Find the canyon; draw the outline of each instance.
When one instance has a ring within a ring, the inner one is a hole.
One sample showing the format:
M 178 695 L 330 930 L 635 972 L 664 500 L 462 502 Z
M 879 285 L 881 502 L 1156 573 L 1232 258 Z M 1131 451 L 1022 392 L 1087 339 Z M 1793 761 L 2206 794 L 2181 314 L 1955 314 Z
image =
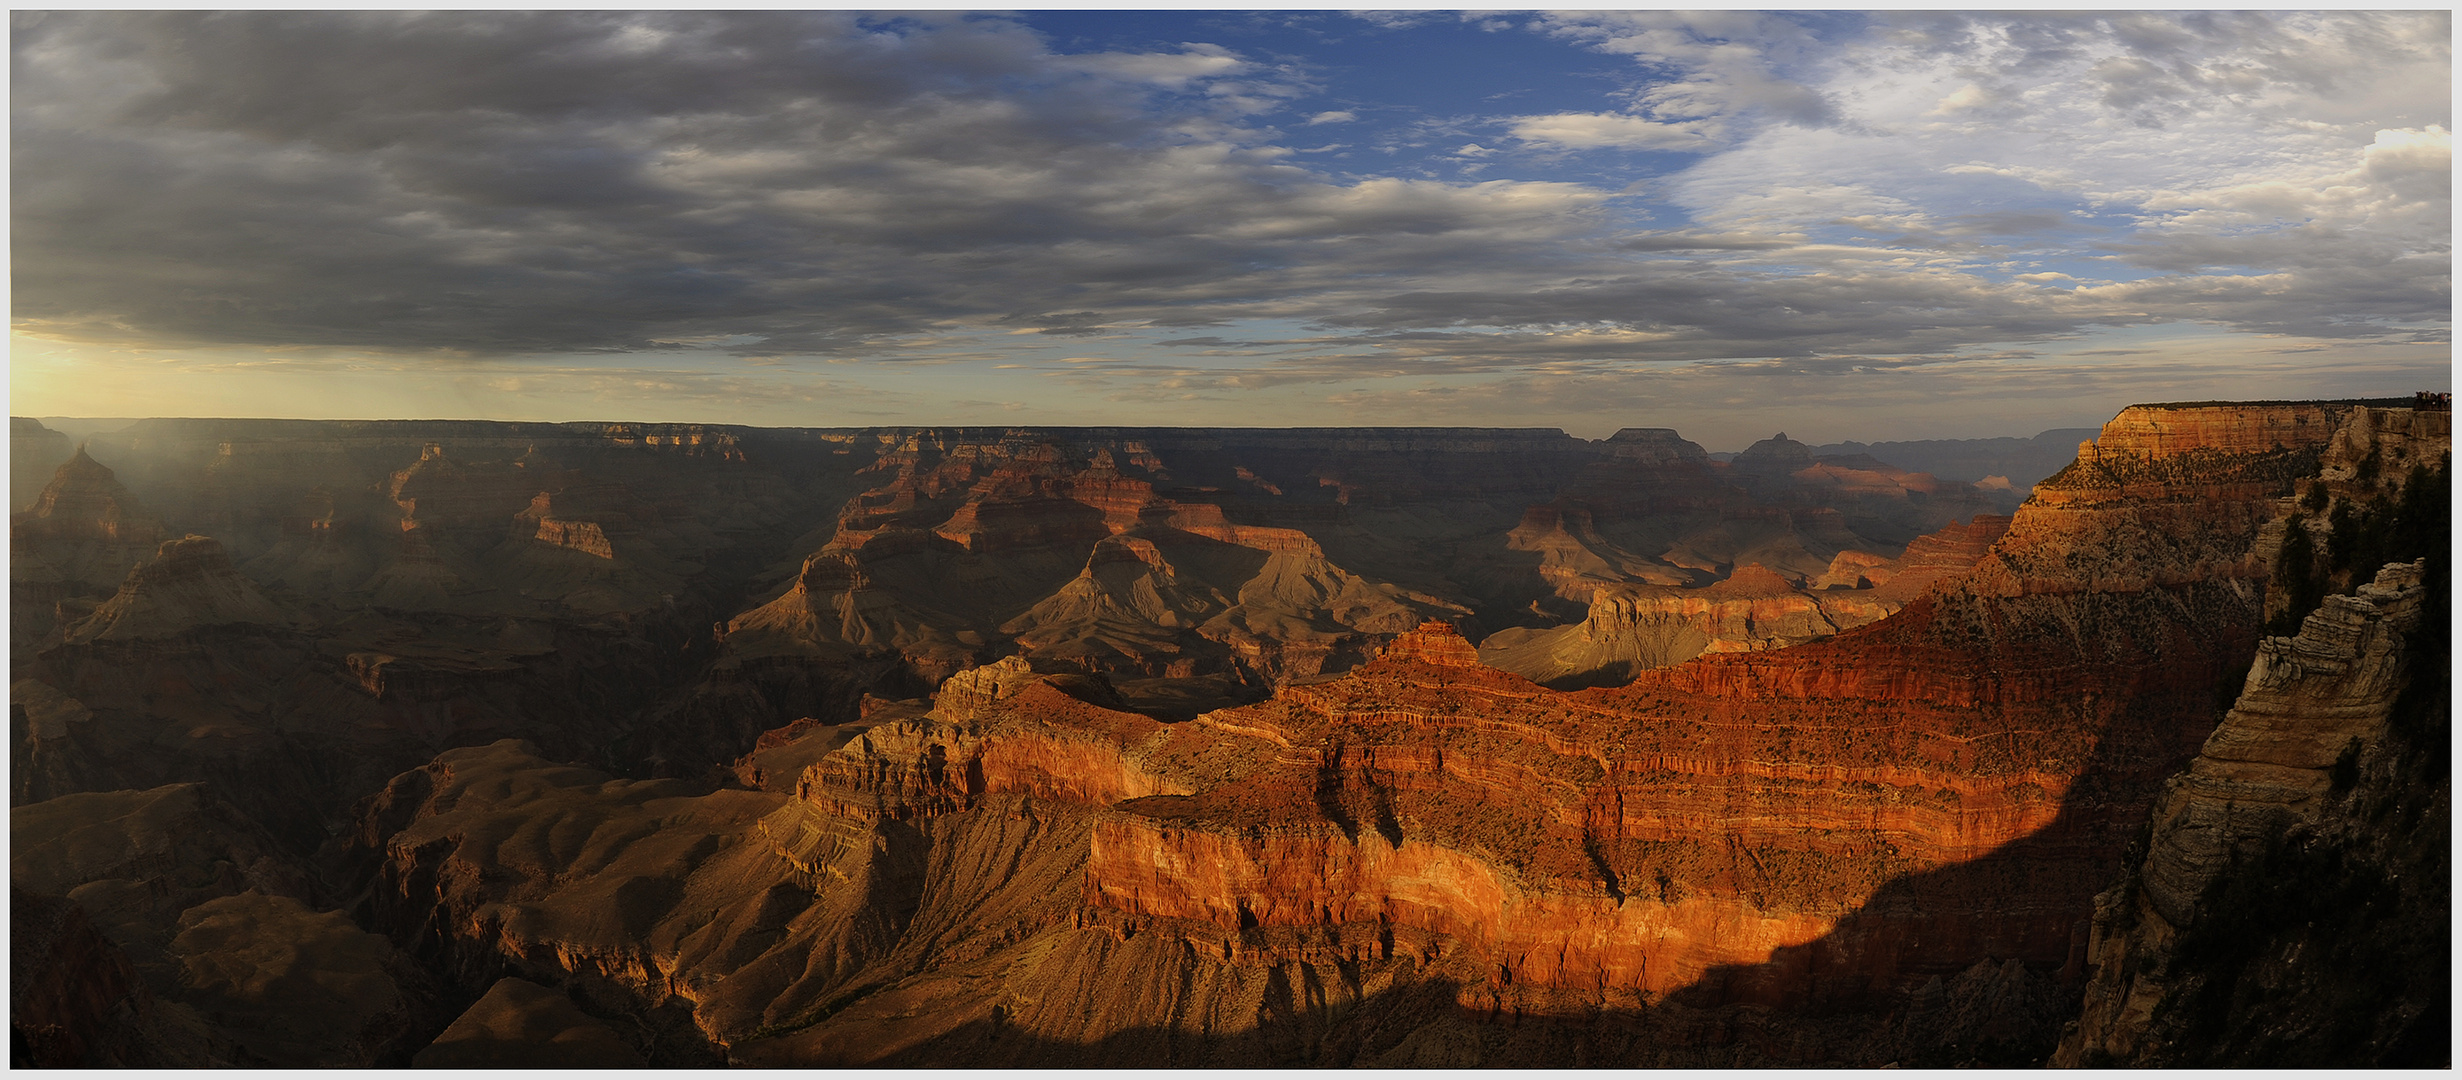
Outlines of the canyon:
M 2199 966 L 2193 930 L 2246 862 L 2332 848 L 2336 866 L 2410 869 L 2367 932 L 2443 918 L 2442 878 L 2415 865 L 2445 826 L 2444 777 L 2420 764 L 2444 714 L 2420 703 L 2444 550 L 2412 553 L 2442 514 L 2450 413 L 2397 401 L 2132 406 L 2045 477 L 1949 479 L 1776 436 L 1722 461 L 1668 429 L 1630 428 L 1597 442 L 1532 429 L 761 429 L 699 425 L 145 420 L 69 442 L 34 419 L 12 421 L 12 876 L 21 1054 L 48 1064 L 467 1066 L 543 1060 L 650 1065 L 1192 1066 L 1604 1064 L 1657 1066 L 2181 1063 L 2195 1039 L 2261 1048 L 2288 1037 L 2177 1019 L 2287 1009 L 2255 988 L 2332 986 L 2280 964 L 2228 983 Z M 2348 1041 L 2373 1064 L 2431 1057 L 2407 983 L 2392 1022 Z M 2031 447 L 1990 445 L 1969 458 L 2022 465 Z

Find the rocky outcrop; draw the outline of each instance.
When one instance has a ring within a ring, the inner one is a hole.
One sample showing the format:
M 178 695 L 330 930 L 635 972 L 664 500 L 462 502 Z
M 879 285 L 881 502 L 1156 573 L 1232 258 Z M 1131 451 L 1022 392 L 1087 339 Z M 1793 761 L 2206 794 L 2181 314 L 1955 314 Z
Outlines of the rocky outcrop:
M 1851 550 L 1834 555 L 1828 571 L 1803 588 L 1759 564 L 1747 564 L 1717 583 L 1694 589 L 1612 586 L 1594 590 L 1588 616 L 1580 624 L 1552 629 L 1510 628 L 1489 637 L 1479 647 L 1484 662 L 1560 689 L 1621 684 L 1642 670 L 1676 664 L 1703 654 L 1760 651 L 1802 644 L 1882 619 L 1938 583 L 1972 568 L 2007 529 L 2010 518 L 1979 515 L 1969 524 L 1955 524 L 1912 542 L 1897 559 Z
M 141 641 L 176 637 L 200 628 L 239 625 L 288 626 L 294 618 L 267 599 L 233 565 L 219 543 L 208 537 L 192 535 L 161 544 L 153 559 L 132 569 L 118 592 L 85 618 L 64 629 L 65 640 L 72 643 Z
M 2190 924 L 2198 898 L 2233 853 L 2315 807 L 2332 783 L 2331 768 L 2343 754 L 2381 738 L 2386 717 L 2405 678 L 2403 637 L 2415 628 L 2419 613 L 2419 566 L 2389 567 L 2355 596 L 2334 596 L 2309 617 L 2296 638 L 2264 638 L 2237 704 L 2154 810 L 2154 834 L 2142 880 L 2146 904 L 2171 927 Z
M 1492 1060 L 1500 1017 L 1529 1022 L 1525 1060 L 1564 1060 L 1608 1044 L 1642 1063 L 1801 1062 L 1816 1032 L 1822 1059 L 1876 1064 L 1934 1053 L 2041 1055 L 2082 972 L 2092 897 L 2165 776 L 2205 738 L 2217 684 L 2256 638 L 2260 570 L 2246 555 L 2255 531 L 2330 431 L 2274 451 L 2176 454 L 2150 472 L 2117 451 L 2071 474 L 2009 522 L 1964 526 L 1884 574 L 1944 574 L 1897 614 L 1802 646 L 1699 657 L 1610 688 L 1560 693 L 1491 667 L 1450 626 L 1425 624 L 1337 678 L 1285 681 L 1271 699 L 1167 725 L 1086 699 L 1021 659 L 974 670 L 943 685 L 935 715 L 870 726 L 809 766 L 785 794 L 633 789 L 577 773 L 551 781 L 565 773 L 502 748 L 439 759 L 429 814 L 385 843 L 382 925 L 474 972 L 511 962 L 528 978 L 624 988 L 638 1016 L 688 1016 L 694 1036 L 748 1063 L 1322 1062 Z M 563 832 L 642 840 L 523 864 L 503 841 L 544 816 L 597 823 Z M 1757 1035 L 1709 1034 L 1751 1014 Z M 1990 544 L 1970 572 L 1945 570 Z
M 2420 988 L 2404 988 L 2405 962 L 2372 973 L 2392 1008 L 2374 1017 L 2329 1008 L 2301 1018 L 2269 1016 L 2233 991 L 2233 964 L 2289 932 L 2294 949 L 2246 975 L 2285 995 L 2321 993 L 2297 961 L 2302 943 L 2314 953 L 2346 953 L 2371 943 L 2346 925 L 2269 926 L 2272 905 L 2238 894 L 2296 862 L 2287 835 L 2320 835 L 2320 826 L 2376 792 L 2355 792 L 2363 775 L 2388 769 L 2388 722 L 2417 673 L 2410 670 L 2424 602 L 2421 564 L 2392 564 L 2354 595 L 2330 596 L 2294 637 L 2265 638 L 2237 702 L 2194 761 L 2168 783 L 2154 808 L 2147 840 L 2118 886 L 2099 895 L 2088 959 L 2093 971 L 2081 1016 L 2064 1039 L 2054 1064 L 2165 1064 L 2223 1060 L 2241 1064 L 2289 1063 L 2381 1064 L 2409 1058 L 2426 1045 L 2405 1049 L 2410 1024 L 2444 1025 L 2441 1010 L 2423 1015 Z M 2349 881 L 2375 873 L 2378 890 L 2361 902 L 2398 911 L 2418 906 L 2380 865 L 2386 854 L 2345 838 L 2337 845 L 2353 851 L 2320 877 L 2274 885 L 2299 890 L 2347 891 Z M 2383 793 L 2381 797 L 2442 802 L 2438 787 Z M 2236 1006 L 2228 1023 L 2214 1012 L 2218 1000 Z
M 568 505 L 561 506 L 553 494 L 542 492 L 533 499 L 530 506 L 514 517 L 514 539 L 527 539 L 601 559 L 614 560 L 615 553 L 602 524 L 595 520 L 582 520 L 570 516 L 569 499 L 561 500 Z
M 104 457 L 175 519 L 228 521 L 235 572 L 294 621 L 217 623 L 20 649 L 12 721 L 27 823 L 69 821 L 73 788 L 118 787 L 169 807 L 199 778 L 292 852 L 337 836 L 319 864 L 350 902 L 261 868 L 236 837 L 177 881 L 140 863 L 67 887 L 167 1010 L 225 1034 L 221 1061 L 402 1062 L 463 1014 L 451 1047 L 604 1026 L 650 1064 L 1146 1065 L 1596 1063 L 1676 1065 L 2017 1063 L 2039 1060 L 2083 982 L 2093 898 L 2172 770 L 2194 755 L 2256 635 L 2270 569 L 2250 548 L 2313 471 L 2357 454 L 2429 456 L 2420 422 L 2370 413 L 2368 446 L 2328 429 L 2288 420 L 2213 449 L 2120 430 L 2006 522 L 1974 514 L 1974 495 L 1868 459 L 1767 448 L 1742 472 L 1659 430 L 1589 444 L 1548 432 L 917 429 L 867 432 L 678 431 L 559 425 L 316 425 L 293 461 L 315 485 L 277 484 L 279 431 L 139 424 Z M 1553 620 L 1592 555 L 1600 602 L 1650 595 L 1734 645 L 1591 690 L 1560 691 L 1486 664 L 1463 632 Z M 211 433 L 234 449 L 187 495 L 126 452 Z M 95 626 L 109 600 L 90 596 L 65 622 Z M 279 938 L 317 943 L 294 958 L 257 954 Z
M 412 1060 L 412 1066 L 423 1069 L 514 1068 L 641 1068 L 647 1063 L 606 1024 L 580 1011 L 566 995 L 519 978 L 504 978 L 497 983 Z
M 55 471 L 51 481 L 36 498 L 18 527 L 33 535 L 57 542 L 85 542 L 109 545 L 149 545 L 156 542 L 162 525 L 118 480 L 114 472 L 98 463 L 81 447 Z
M 81 447 L 59 467 L 28 510 L 11 515 L 11 635 L 13 647 L 21 649 L 48 640 L 59 627 L 89 612 L 94 601 L 120 583 L 131 565 L 143 561 L 161 539 L 163 528 L 159 520 L 119 481 L 113 471 L 96 462 Z
M 1843 628 L 1880 617 L 1887 611 L 1862 612 L 1801 591 L 1785 579 L 1757 564 L 1747 564 L 1716 584 L 1697 589 L 1606 587 L 1593 592 L 1588 616 L 1581 624 L 1552 630 L 1506 629 L 1481 642 L 1480 655 L 1486 663 L 1560 688 L 1623 683 L 1640 670 L 1678 663 L 1704 653 L 1780 648 L 1828 636 Z
M 331 1065 L 363 1067 L 406 1055 L 405 1040 L 424 1037 L 434 988 L 406 958 L 336 913 L 314 911 L 315 881 L 255 822 L 193 783 L 148 790 L 76 794 L 11 810 L 11 878 L 15 888 L 59 896 L 72 912 L 47 939 L 58 950 L 93 935 L 95 959 L 78 965 L 90 980 L 118 971 L 105 1026 L 64 1024 L 65 1031 L 102 1031 L 82 1038 L 87 1063 L 182 1065 Z
M 1215 489 L 1179 488 L 1152 449 L 1137 439 L 1057 440 L 1013 432 L 979 442 L 935 433 L 908 437 L 867 470 L 880 481 L 841 510 L 836 533 L 775 600 L 728 623 L 728 646 L 742 655 L 892 653 L 935 681 L 983 659 L 998 643 L 1011 642 L 1028 655 L 1128 679 L 1232 674 L 1246 682 L 1340 670 L 1429 612 L 1464 609 L 1393 585 L 1369 582 L 1328 561 L 1321 546 L 1300 530 L 1231 521 L 1222 502 L 1204 501 Z M 1262 492 L 1282 490 L 1251 471 L 1246 484 Z
M 166 955 L 179 966 L 175 994 L 236 1045 L 236 1064 L 361 1068 L 399 1061 L 432 1030 L 433 990 L 427 976 L 381 937 L 363 931 L 337 911 L 316 912 L 290 897 L 250 891 L 204 902 L 181 913 Z
M 2034 483 L 2061 470 L 2073 460 L 2078 443 L 2100 434 L 2096 428 L 2051 429 L 2029 437 L 1836 443 L 1813 447 L 1815 456 L 1864 454 L 1952 482 L 1981 483 L 1998 477 L 2001 489 L 2014 492 L 2013 507 Z

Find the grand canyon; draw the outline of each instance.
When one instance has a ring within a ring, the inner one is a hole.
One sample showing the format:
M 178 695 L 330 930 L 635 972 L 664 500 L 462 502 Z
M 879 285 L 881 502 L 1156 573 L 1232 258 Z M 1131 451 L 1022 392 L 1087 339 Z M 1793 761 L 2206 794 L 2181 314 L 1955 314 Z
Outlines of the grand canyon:
M 143 1068 L 2450 1067 L 2452 29 L 2450 10 L 855 9 L 21 10 L 10 14 L 11 1065 Z
M 1719 456 L 1663 427 L 1593 439 L 1519 428 L 784 428 L 690 424 L 12 418 L 11 652 L 12 1063 L 57 1066 L 1460 1066 L 2443 1065 L 2449 1063 L 2449 404 L 2418 398 L 2139 404 L 2101 426 L 2026 439 L 1810 445 L 1779 435 Z

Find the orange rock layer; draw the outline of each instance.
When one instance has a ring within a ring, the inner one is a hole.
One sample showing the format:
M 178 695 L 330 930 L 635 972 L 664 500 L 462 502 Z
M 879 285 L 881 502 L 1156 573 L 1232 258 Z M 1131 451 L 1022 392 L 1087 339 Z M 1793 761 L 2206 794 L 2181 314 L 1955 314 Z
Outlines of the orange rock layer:
M 1020 695 L 995 723 L 1018 734 L 932 735 L 900 777 L 938 768 L 946 797 L 874 799 L 949 813 L 1002 790 L 1104 805 L 1094 790 L 1126 797 L 1097 824 L 1083 879 L 1086 905 L 1225 929 L 1377 923 L 1473 941 L 1503 981 L 1665 993 L 1711 980 L 1744 997 L 1802 995 L 1811 971 L 1881 986 L 2009 955 L 2049 968 L 2072 964 L 2091 899 L 2152 784 L 2204 737 L 2214 682 L 2253 641 L 2257 610 L 2248 543 L 2288 484 L 2253 478 L 2279 454 L 2311 452 L 2333 432 L 2291 413 L 2261 430 L 2267 450 L 2205 456 L 2238 483 L 2154 500 L 2112 490 L 2025 507 L 1978 568 L 1882 622 L 1796 649 L 1712 657 L 1645 674 L 1629 686 L 1561 694 L 1475 663 L 1476 653 L 1441 623 L 1397 639 L 1379 660 L 1332 681 L 1286 686 L 1270 701 L 1151 731 L 1110 721 L 1098 738 L 1022 734 L 1087 722 L 1080 702 L 1067 719 Z M 816 767 L 811 791 L 894 790 L 833 762 Z M 1959 557 L 1995 520 L 1914 553 L 1919 562 Z M 1994 876 L 2029 883 L 2023 899 L 1978 886 Z
M 1569 1025 L 1751 1005 L 1775 1042 L 1831 1013 L 1864 1015 L 1927 981 L 1988 969 L 2039 980 L 2079 977 L 2093 900 L 2160 787 L 2213 728 L 2218 685 L 2254 648 L 2264 582 L 2249 545 L 2336 431 L 2291 413 L 2215 421 L 2228 447 L 2095 453 L 2047 483 L 1968 572 L 1943 578 L 1893 616 L 1801 647 L 1703 657 L 1611 687 L 1559 692 L 1485 665 L 1449 626 L 1429 622 L 1339 677 L 1285 681 L 1268 700 L 1168 724 L 1109 707 L 1098 679 L 1045 674 L 1018 657 L 948 679 L 932 715 L 855 732 L 784 787 L 688 796 L 683 784 L 626 784 L 543 765 L 502 747 L 439 758 L 433 799 L 387 843 L 379 918 L 476 966 L 482 954 L 621 987 L 652 1008 L 681 1007 L 703 1035 L 747 1063 L 1141 1060 L 1206 1061 L 1206 1045 L 1336 1031 L 1380 994 L 1491 1017 L 1522 1008 Z M 980 461 L 849 506 L 880 537 L 937 529 L 961 492 L 1006 466 Z M 1059 569 L 1150 585 L 1182 557 L 1158 541 Z M 1085 513 L 1021 515 L 1041 527 L 1100 527 L 1109 511 L 1080 502 Z M 836 550 L 804 577 L 892 573 Z M 1260 1061 L 1349 1060 L 1313 1046 L 1258 1048 Z M 1973 532 L 1921 557 L 1963 557 Z M 562 807 L 552 828 L 521 800 Z

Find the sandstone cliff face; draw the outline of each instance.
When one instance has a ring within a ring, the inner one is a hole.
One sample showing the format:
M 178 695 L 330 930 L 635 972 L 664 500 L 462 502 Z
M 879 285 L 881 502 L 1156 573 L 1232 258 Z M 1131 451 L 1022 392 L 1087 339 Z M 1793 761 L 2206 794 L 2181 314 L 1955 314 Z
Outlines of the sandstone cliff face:
M 2217 404 L 2132 406 L 2105 424 L 2094 443 L 2098 451 L 2160 460 L 2182 454 L 2262 454 L 2288 447 L 2322 444 L 2331 439 L 2358 407 L 2331 403 Z
M 2009 518 L 1980 515 L 1970 524 L 1955 524 L 1910 543 L 1896 559 L 1848 549 L 1833 557 L 1829 570 L 1804 589 L 1758 564 L 1746 564 L 1712 585 L 1695 590 L 1605 585 L 1592 591 L 1589 615 L 1580 624 L 1549 630 L 1515 628 L 1501 631 L 1480 643 L 1486 663 L 1562 689 L 1620 684 L 1641 670 L 1675 664 L 1706 653 L 1751 652 L 1801 644 L 1882 619 L 1939 582 L 1972 568 L 2008 528 Z
M 2167 774 L 2205 741 L 2218 686 L 2253 647 L 2268 568 L 2249 548 L 2309 471 L 2355 460 L 2433 457 L 2435 423 L 2397 415 L 2328 410 L 2337 427 L 2269 419 L 2211 449 L 2121 431 L 2007 522 L 1973 516 L 1968 496 L 1883 465 L 1768 448 L 1739 473 L 1665 431 L 1587 444 L 1548 432 L 794 431 L 555 425 L 310 425 L 315 445 L 200 421 L 140 427 L 99 451 L 154 503 L 183 473 L 110 459 L 147 441 L 203 446 L 219 465 L 164 502 L 173 520 L 228 522 L 224 552 L 65 609 L 70 627 L 162 627 L 20 650 L 12 701 L 20 816 L 63 796 L 202 780 L 294 853 L 342 831 L 320 865 L 353 901 L 283 878 L 228 839 L 203 892 L 164 891 L 142 866 L 71 886 L 173 1014 L 224 1033 L 218 1060 L 399 1061 L 461 1014 L 455 1045 L 499 1047 L 508 1031 L 607 1032 L 652 1064 L 1927 1064 L 2037 1052 L 2083 978 L 2091 900 Z M 1545 551 L 1515 550 L 1516 526 L 1543 519 L 1624 580 L 1591 589 L 1742 647 L 1639 673 L 1628 685 L 1562 692 L 1489 666 L 1458 629 L 1562 598 Z M 283 620 L 223 619 L 245 584 Z M 308 994 L 336 1011 L 310 1028 L 281 1018 Z M 322 943 L 293 962 L 257 953 L 284 938 Z M 129 620 L 172 599 L 211 618 Z
M 440 759 L 428 816 L 384 843 L 389 931 L 474 972 L 518 958 L 521 972 L 619 989 L 636 1010 L 748 1063 L 1488 1062 L 1508 1044 L 1490 1018 L 1524 1017 L 1526 1053 L 1691 1064 L 1833 1060 L 1875 1064 L 1991 1038 L 2039 1051 L 2083 970 L 2092 897 L 2166 774 L 2206 739 L 2216 684 L 2255 641 L 2262 571 L 2246 554 L 2257 528 L 2333 432 L 2287 425 L 2281 450 L 2094 455 L 2022 510 L 1971 571 L 1939 580 L 1897 614 L 1805 646 L 1701 657 L 1613 688 L 1559 693 L 1490 667 L 1449 626 L 1423 626 L 1339 678 L 1284 683 L 1270 700 L 1167 725 L 1090 702 L 1017 663 L 951 680 L 938 715 L 865 729 L 808 768 L 789 794 L 620 794 L 585 776 L 559 782 L 561 812 L 644 821 L 585 829 L 615 846 L 516 863 L 501 841 L 538 815 L 504 792 L 555 773 L 499 748 L 479 784 L 469 756 Z M 1971 530 L 1920 559 L 1976 547 Z M 608 866 L 580 880 L 550 867 Z
M 2406 927 L 2373 925 L 2366 915 L 2441 917 L 2447 891 L 2432 881 L 2403 885 L 2383 867 L 2421 856 L 2384 843 L 2385 834 L 2403 832 L 2371 821 L 2358 839 L 2347 834 L 2355 803 L 2395 799 L 2428 809 L 2443 836 L 2444 786 L 2395 772 L 2402 741 L 2387 729 L 2405 690 L 2423 674 L 2411 670 L 2426 592 L 2420 564 L 2392 564 L 2351 596 L 2330 596 L 2294 637 L 2265 638 L 2236 704 L 2187 769 L 2169 781 L 2155 806 L 2147 842 L 2118 886 L 2098 896 L 2084 1011 L 2062 1043 L 2054 1064 L 2293 1063 L 2338 1064 L 2434 1063 L 2439 1052 L 2409 1028 L 2441 1029 L 2447 1019 L 2407 979 L 2407 957 L 2356 977 L 2377 984 L 2380 1010 L 2353 1009 L 2301 968 L 2302 950 L 2321 955 L 2305 963 L 2340 965 L 2323 958 L 2384 945 Z M 2332 895 L 2377 912 L 2336 911 L 2342 919 L 2278 927 L 2261 896 L 2241 895 L 2267 886 Z M 2280 880 L 2303 849 L 2286 836 L 2306 836 L 2308 847 L 2350 853 L 2308 880 Z M 2312 1007 L 2286 1017 L 2251 986 L 2234 989 L 2234 977 L 2266 987 L 2287 1002 L 2306 996 Z M 2287 931 L 2293 947 L 2280 959 L 2237 968 L 2243 956 L 2259 956 Z M 2352 896 L 2349 882 L 2373 876 L 2376 893 Z
M 1714 463 L 1697 445 L 1674 438 L 1674 432 L 1626 431 L 1609 440 L 1609 458 L 1586 466 L 1558 498 L 1530 509 L 1508 537 L 1508 550 L 1532 554 L 1554 600 L 1588 604 L 1600 587 L 1706 585 L 1728 575 L 1737 567 L 1757 564 L 1798 582 L 1820 575 L 1842 553 L 1896 551 L 1918 536 L 1992 508 L 1986 498 L 1966 485 L 1944 484 L 1861 455 L 1815 459 L 1805 445 L 1783 438 L 1762 441 L 1729 464 Z
M 2208 739 L 2200 754 L 2154 808 L 2155 829 L 2143 886 L 2147 904 L 2172 927 L 2192 922 L 2195 902 L 2232 850 L 2285 825 L 2284 816 L 2311 811 L 2330 783 L 2329 769 L 2354 740 L 2362 745 L 2381 737 L 2386 716 L 2404 680 L 2402 638 L 2416 627 L 2419 605 L 2419 567 L 2389 568 L 2355 596 L 2331 596 L 2293 638 L 2264 638 L 2237 705 Z
M 957 433 L 912 434 L 866 470 L 881 480 L 842 509 L 836 533 L 776 600 L 729 623 L 729 647 L 746 656 L 787 650 L 826 655 L 885 650 L 902 656 L 927 678 L 939 679 L 982 659 L 1004 640 L 1029 654 L 1123 677 L 1188 677 L 1223 673 L 1254 683 L 1339 669 L 1428 612 L 1466 609 L 1400 587 L 1367 581 L 1327 560 L 1322 546 L 1298 529 L 1231 522 L 1215 488 L 1181 485 L 1151 447 L 1136 439 L 1052 440 L 1015 433 L 978 441 Z M 1250 469 L 1243 485 L 1269 495 L 1283 489 Z

